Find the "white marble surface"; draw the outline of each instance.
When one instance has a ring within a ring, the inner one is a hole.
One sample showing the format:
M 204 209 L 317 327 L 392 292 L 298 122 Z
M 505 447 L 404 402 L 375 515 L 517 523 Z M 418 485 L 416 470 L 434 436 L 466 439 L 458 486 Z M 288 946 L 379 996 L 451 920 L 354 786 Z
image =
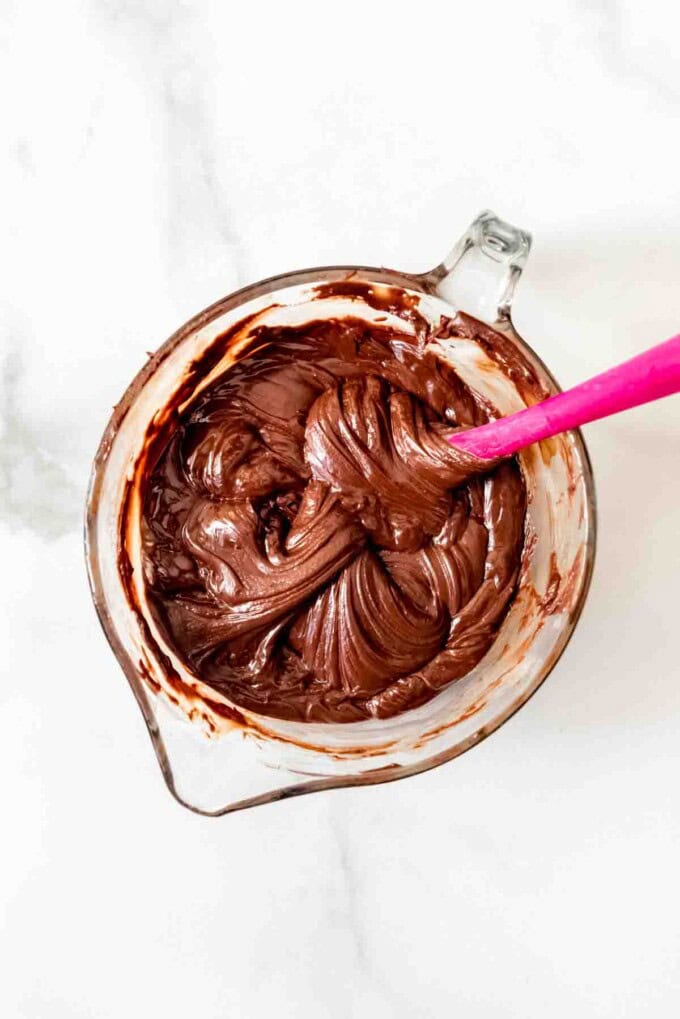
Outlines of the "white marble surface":
M 459 761 L 405 783 L 308 797 L 214 821 L 186 813 L 167 795 L 136 705 L 94 619 L 83 569 L 81 519 L 89 463 L 111 408 L 150 350 L 194 311 L 245 282 L 303 265 L 359 261 L 423 270 L 438 259 L 485 205 L 534 232 L 535 248 L 516 300 L 516 324 L 567 385 L 680 329 L 679 13 L 665 0 L 408 6 L 345 2 L 339 6 L 138 0 L 70 0 L 40 4 L 6 0 L 0 16 L 3 192 L 1 461 L 2 835 L 0 842 L 0 1013 L 7 1019 L 121 1019 L 128 1016 L 417 1018 L 457 1014 L 469 1019 L 677 1016 L 680 1006 L 679 878 L 680 674 L 677 655 L 680 560 L 680 399 L 593 426 L 587 432 L 597 476 L 601 526 L 598 563 L 588 607 L 565 657 L 536 698 L 495 736 Z

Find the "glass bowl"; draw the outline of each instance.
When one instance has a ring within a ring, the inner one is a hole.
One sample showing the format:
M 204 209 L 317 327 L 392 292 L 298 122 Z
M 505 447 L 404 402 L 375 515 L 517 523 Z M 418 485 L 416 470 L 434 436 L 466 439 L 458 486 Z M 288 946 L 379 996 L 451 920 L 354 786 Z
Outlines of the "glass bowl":
M 425 705 L 389 719 L 333 724 L 282 721 L 238 708 L 191 673 L 166 642 L 149 611 L 141 576 L 138 479 L 147 471 L 148 435 L 159 426 L 164 410 L 181 389 L 187 406 L 207 380 L 195 376 L 193 364 L 209 350 L 214 364 L 209 378 L 230 369 L 259 325 L 298 325 L 308 320 L 349 315 L 372 320 L 386 315 L 377 305 L 408 303 L 433 324 L 445 316 L 463 324 L 459 338 L 436 341 L 436 355 L 452 364 L 467 384 L 505 415 L 559 390 L 543 362 L 514 330 L 511 319 L 511 298 L 530 249 L 530 236 L 485 211 L 474 222 L 447 258 L 431 272 L 415 275 L 362 266 L 320 268 L 291 273 L 249 286 L 202 311 L 167 340 L 132 382 L 109 421 L 95 459 L 87 503 L 85 546 L 92 595 L 102 626 L 143 713 L 162 772 L 172 794 L 191 810 L 212 815 L 328 788 L 393 781 L 445 763 L 480 742 L 524 704 L 552 670 L 573 632 L 589 588 L 595 546 L 595 505 L 592 472 L 581 433 L 573 431 L 528 448 L 519 457 L 528 492 L 527 530 L 518 590 L 491 649 L 469 674 L 447 687 Z M 414 327 L 396 314 L 387 313 L 390 325 L 407 332 Z

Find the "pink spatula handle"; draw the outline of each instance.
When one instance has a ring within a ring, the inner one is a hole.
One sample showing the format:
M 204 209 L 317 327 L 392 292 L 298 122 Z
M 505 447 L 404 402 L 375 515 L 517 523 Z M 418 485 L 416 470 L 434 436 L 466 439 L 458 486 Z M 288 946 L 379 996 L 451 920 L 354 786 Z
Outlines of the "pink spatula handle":
M 512 415 L 454 435 L 451 440 L 454 445 L 484 459 L 508 456 L 529 444 L 590 422 L 680 392 L 680 334 L 623 363 L 575 387 Z

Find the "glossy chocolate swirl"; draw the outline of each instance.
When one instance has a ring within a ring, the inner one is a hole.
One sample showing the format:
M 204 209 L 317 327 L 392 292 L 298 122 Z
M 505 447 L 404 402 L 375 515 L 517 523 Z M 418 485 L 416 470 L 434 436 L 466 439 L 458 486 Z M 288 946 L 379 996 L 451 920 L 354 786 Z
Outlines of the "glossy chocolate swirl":
M 244 358 L 206 389 L 187 415 L 179 420 L 146 485 L 143 528 L 145 579 L 156 620 L 187 665 L 205 682 L 241 706 L 279 718 L 341 722 L 389 716 L 422 703 L 475 666 L 489 648 L 515 591 L 522 551 L 525 498 L 523 481 L 514 461 L 490 467 L 453 448 L 447 440 L 453 429 L 486 421 L 486 411 L 453 371 L 412 337 L 382 325 L 346 319 L 260 330 Z

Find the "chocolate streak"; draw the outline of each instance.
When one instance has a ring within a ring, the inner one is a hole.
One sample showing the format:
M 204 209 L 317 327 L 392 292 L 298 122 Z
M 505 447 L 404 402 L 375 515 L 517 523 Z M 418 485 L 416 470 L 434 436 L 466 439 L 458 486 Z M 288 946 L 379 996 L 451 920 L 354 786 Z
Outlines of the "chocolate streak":
M 176 426 L 145 485 L 143 525 L 144 570 L 150 605 L 169 641 L 198 677 L 240 706 L 273 717 L 320 722 L 346 722 L 393 715 L 423 703 L 450 682 L 467 674 L 489 649 L 515 591 L 521 559 L 526 496 L 517 464 L 485 465 L 447 442 L 453 428 L 474 426 L 487 419 L 486 411 L 455 373 L 414 338 L 385 326 L 344 317 L 290 328 L 259 328 L 250 353 L 208 387 Z

